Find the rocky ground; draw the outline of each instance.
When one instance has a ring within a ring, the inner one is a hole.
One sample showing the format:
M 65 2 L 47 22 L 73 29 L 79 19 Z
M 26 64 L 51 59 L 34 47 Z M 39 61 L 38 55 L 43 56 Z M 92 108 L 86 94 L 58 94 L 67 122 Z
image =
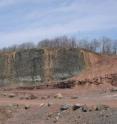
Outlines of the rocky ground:
M 103 90 L 98 87 L 96 88 L 89 86 L 83 86 L 81 90 L 77 88 L 69 89 L 59 89 L 27 90 L 18 90 L 14 89 L 10 90 L 0 91 L 0 124 L 56 124 L 54 123 L 61 124 L 116 124 L 117 120 L 117 91 L 116 87 L 111 88 L 107 90 Z

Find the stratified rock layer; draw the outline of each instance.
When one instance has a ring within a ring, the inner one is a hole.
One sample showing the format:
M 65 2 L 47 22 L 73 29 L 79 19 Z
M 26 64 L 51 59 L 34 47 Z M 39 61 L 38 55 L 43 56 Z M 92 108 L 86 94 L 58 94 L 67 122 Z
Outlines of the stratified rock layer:
M 15 52 L 4 53 L 0 53 L 0 82 L 3 84 L 10 82 L 41 82 L 55 80 L 61 80 L 72 77 L 73 76 L 77 74 L 86 67 L 87 67 L 99 61 L 102 58 L 99 55 L 91 52 L 79 49 L 51 49 L 47 48 L 45 49 L 34 49 L 26 50 Z

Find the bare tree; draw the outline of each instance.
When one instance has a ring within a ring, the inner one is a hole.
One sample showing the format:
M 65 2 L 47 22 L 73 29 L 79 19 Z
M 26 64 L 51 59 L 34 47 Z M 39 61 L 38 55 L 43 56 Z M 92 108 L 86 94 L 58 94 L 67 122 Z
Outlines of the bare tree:
M 102 39 L 102 53 L 107 54 L 111 54 L 112 50 L 112 43 L 111 39 L 104 37 Z
M 117 56 L 117 40 L 115 40 L 114 42 L 113 40 L 112 51 L 113 49 L 113 54 L 116 54 Z
M 79 48 L 82 48 L 90 50 L 90 45 L 89 41 L 85 39 L 81 39 L 80 41 L 79 39 L 79 45 L 78 43 Z
M 27 43 L 23 43 L 19 45 L 17 49 L 20 50 L 26 49 L 30 49 L 35 48 L 35 47 L 34 43 L 30 42 L 25 42 Z
M 77 47 L 76 40 L 73 38 L 69 38 L 65 36 L 60 36 L 62 37 L 57 37 L 53 39 L 47 39 L 43 40 L 38 43 L 38 48 L 42 48 L 46 47 L 53 48 L 73 48 Z
M 117 54 L 117 40 L 113 40 L 109 38 L 105 37 L 98 39 L 91 39 L 93 40 L 84 39 L 76 40 L 74 37 L 70 38 L 66 36 L 59 36 L 61 37 L 57 37 L 52 39 L 45 39 L 41 41 L 35 46 L 35 44 L 31 42 L 21 43 L 23 44 L 17 45 L 12 45 L 12 46 L 1 49 L 1 52 L 18 51 L 25 49 L 40 48 L 47 48 L 45 47 L 50 48 L 82 48 L 93 51 L 94 52 L 100 52 L 106 54 Z
M 40 40 L 37 46 L 38 48 L 42 48 L 50 46 L 49 45 L 50 40 L 49 39 L 45 39 L 41 41 Z
M 94 40 L 91 40 L 90 45 L 90 50 L 95 52 L 99 51 L 100 46 L 101 46 L 100 42 L 96 39 L 92 39 Z

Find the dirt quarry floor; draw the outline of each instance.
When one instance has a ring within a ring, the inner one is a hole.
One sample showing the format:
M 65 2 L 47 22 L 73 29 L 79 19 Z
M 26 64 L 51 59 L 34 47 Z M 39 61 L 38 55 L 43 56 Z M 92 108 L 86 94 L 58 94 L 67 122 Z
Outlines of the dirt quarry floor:
M 107 89 L 109 90 L 103 90 L 98 87 L 84 86 L 83 87 L 70 89 L 56 89 L 24 90 L 20 90 L 0 91 L 0 124 L 55 124 L 53 123 L 62 124 L 117 124 L 117 88 Z

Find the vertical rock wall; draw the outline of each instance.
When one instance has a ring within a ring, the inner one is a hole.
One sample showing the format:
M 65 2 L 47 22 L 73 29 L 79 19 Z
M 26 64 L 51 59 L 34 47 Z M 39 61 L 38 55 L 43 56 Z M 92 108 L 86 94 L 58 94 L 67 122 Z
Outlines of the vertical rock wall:
M 3 83 L 8 81 L 11 82 L 41 82 L 53 80 L 60 80 L 72 77 L 73 75 L 77 74 L 88 65 L 91 64 L 92 61 L 96 62 L 97 60 L 98 62 L 99 55 L 95 55 L 94 53 L 89 52 L 78 49 L 52 49 L 46 48 L 48 49 L 34 49 L 21 51 L 14 53 L 16 52 L 8 53 L 0 53 L 0 82 Z

